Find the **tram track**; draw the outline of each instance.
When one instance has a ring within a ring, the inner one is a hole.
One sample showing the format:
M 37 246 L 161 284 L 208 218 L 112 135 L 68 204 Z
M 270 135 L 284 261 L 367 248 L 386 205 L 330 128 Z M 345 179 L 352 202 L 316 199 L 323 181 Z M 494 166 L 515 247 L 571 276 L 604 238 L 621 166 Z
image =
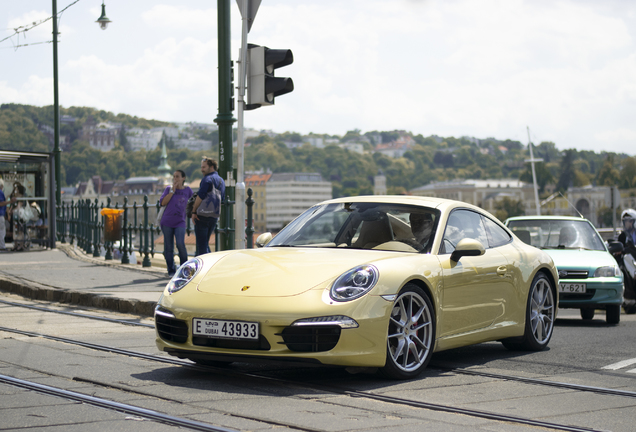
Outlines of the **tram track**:
M 309 389 L 356 398 L 364 398 L 394 404 L 494 420 L 541 427 L 555 430 L 578 431 L 594 431 L 588 428 L 540 421 L 531 419 L 463 408 L 454 406 L 434 404 L 420 401 L 394 397 L 342 387 L 328 386 L 274 377 L 265 374 L 199 365 L 185 360 L 155 355 L 55 336 L 4 327 L 0 327 L 0 331 L 14 333 L 29 337 L 37 337 L 100 351 L 167 364 L 207 371 L 217 371 L 227 376 L 262 380 L 302 389 Z M 636 392 L 553 381 L 456 368 L 452 368 L 431 364 L 428 368 L 464 375 L 468 375 L 496 380 L 516 382 L 532 385 L 545 386 L 580 392 L 588 392 L 610 396 L 636 398 Z M 0 304 L 43 312 L 67 315 L 82 319 L 98 320 L 115 324 L 139 326 L 154 329 L 154 325 L 127 319 L 112 318 L 74 311 L 56 309 L 40 305 L 36 305 L 0 300 Z M 84 378 L 74 377 L 73 380 L 82 381 L 96 385 L 126 391 L 131 390 Z M 297 425 L 286 425 L 296 429 L 305 430 Z M 143 394 L 146 396 L 163 399 L 157 395 Z M 181 402 L 167 398 L 171 402 Z M 249 418 L 258 422 L 263 420 Z
M 193 430 L 208 432 L 239 432 L 234 429 L 230 429 L 206 423 L 178 417 L 139 407 L 102 398 L 92 396 L 81 393 L 11 377 L 4 375 L 0 375 L 0 383 L 2 383 L 48 395 L 54 396 L 98 407 L 136 416 L 174 426 L 183 427 Z
M 130 350 L 85 342 L 56 336 L 4 327 L 0 327 L 0 331 L 18 334 L 25 336 L 50 340 L 61 343 L 71 344 L 85 348 L 156 362 L 206 371 L 217 371 L 226 376 L 232 376 L 271 383 L 303 389 L 307 389 L 356 398 L 364 398 L 392 404 L 475 417 L 492 420 L 573 432 L 584 432 L 597 431 L 594 429 L 578 426 L 567 425 L 533 419 L 459 407 L 450 405 L 436 404 L 415 400 L 383 395 L 371 392 L 351 389 L 343 387 L 329 386 L 296 381 L 269 376 L 251 372 L 233 371 L 226 368 L 199 365 L 189 361 L 152 355 Z M 636 398 L 636 392 L 602 388 L 518 377 L 496 374 L 490 374 L 453 369 L 449 371 L 510 381 L 519 381 L 535 385 L 543 385 L 577 391 L 600 393 L 605 395 Z M 106 387 L 115 388 L 108 384 L 89 380 L 72 378 L 79 380 Z M 300 428 L 296 425 L 285 425 L 294 429 L 309 430 Z M 272 422 L 254 418 L 250 419 L 257 421 Z
M 512 381 L 545 386 L 602 394 L 635 398 L 636 392 L 582 385 L 532 378 L 470 370 L 459 368 L 447 367 L 432 363 L 427 367 L 454 373 L 508 381 Z M 0 299 L 0 304 L 31 309 L 46 312 L 61 314 L 125 325 L 137 326 L 155 329 L 154 325 L 123 319 L 111 318 L 92 315 L 71 311 L 63 311 L 42 306 L 37 306 L 3 300 Z M 200 367 L 195 364 L 177 359 L 154 356 L 132 351 L 122 350 L 112 347 L 107 347 L 110 352 L 122 351 L 123 355 L 145 358 L 152 361 L 159 361 L 192 367 Z M 38 333 L 24 332 L 26 336 L 42 337 L 54 340 L 59 339 L 63 342 L 80 345 L 89 348 L 100 350 L 104 346 L 52 336 L 42 335 Z M 23 332 L 19 330 L 12 330 L 16 332 Z

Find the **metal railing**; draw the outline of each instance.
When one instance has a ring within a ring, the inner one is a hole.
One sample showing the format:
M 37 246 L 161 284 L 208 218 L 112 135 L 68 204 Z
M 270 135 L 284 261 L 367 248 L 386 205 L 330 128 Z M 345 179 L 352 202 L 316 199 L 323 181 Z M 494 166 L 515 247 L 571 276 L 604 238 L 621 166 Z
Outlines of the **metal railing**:
M 122 207 L 117 203 L 111 207 L 111 198 L 107 197 L 106 202 L 99 203 L 99 199 L 82 199 L 68 203 L 63 203 L 57 206 L 56 231 L 58 241 L 75 245 L 80 248 L 87 254 L 91 254 L 95 257 L 99 257 L 104 253 L 105 260 L 113 260 L 116 251 L 120 253 L 121 264 L 129 264 L 131 255 L 136 251 L 142 258 L 142 267 L 151 267 L 151 258 L 155 253 L 154 245 L 156 236 L 162 235 L 161 228 L 150 221 L 149 216 L 149 209 L 154 206 L 157 214 L 160 208 L 159 200 L 154 204 L 149 204 L 147 194 L 142 204 L 128 203 L 128 197 L 124 197 Z M 247 190 L 247 227 L 245 231 L 247 238 L 247 248 L 253 248 L 253 213 L 252 208 L 254 204 L 252 188 Z M 111 223 L 106 223 L 107 216 L 100 214 L 103 209 L 122 210 L 121 214 L 109 216 L 121 218 Z M 219 251 L 219 231 L 224 230 L 217 225 L 215 232 L 215 250 Z M 113 233 L 104 230 L 121 229 L 120 235 L 114 235 L 121 239 L 113 241 L 105 240 L 113 237 Z M 222 205 L 222 211 L 226 212 L 234 203 L 226 198 Z M 193 231 L 191 219 L 186 218 L 186 233 L 190 235 Z

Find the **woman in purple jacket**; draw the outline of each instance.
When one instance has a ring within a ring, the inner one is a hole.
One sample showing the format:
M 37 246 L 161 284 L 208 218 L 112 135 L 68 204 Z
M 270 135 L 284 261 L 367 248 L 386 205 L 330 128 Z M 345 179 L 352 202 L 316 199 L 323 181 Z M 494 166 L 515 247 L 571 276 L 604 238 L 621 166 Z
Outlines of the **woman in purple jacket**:
M 179 255 L 180 265 L 184 264 L 187 260 L 188 256 L 185 244 L 186 218 L 186 208 L 188 200 L 193 194 L 192 190 L 183 184 L 186 176 L 184 171 L 180 170 L 176 170 L 173 175 L 173 185 L 165 189 L 160 199 L 161 206 L 165 208 L 160 224 L 164 237 L 164 255 L 169 276 L 173 276 L 177 268 L 174 262 L 174 242 L 175 238 Z

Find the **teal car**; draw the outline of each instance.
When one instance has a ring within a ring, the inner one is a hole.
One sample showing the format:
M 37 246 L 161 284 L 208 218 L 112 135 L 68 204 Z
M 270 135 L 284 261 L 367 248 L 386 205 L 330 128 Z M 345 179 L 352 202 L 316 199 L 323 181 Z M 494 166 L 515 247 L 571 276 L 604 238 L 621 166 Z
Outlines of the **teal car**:
M 580 309 L 583 320 L 592 320 L 597 309 L 604 309 L 606 313 L 606 323 L 611 324 L 619 324 L 624 290 L 622 272 L 596 229 L 587 219 L 575 217 L 555 216 L 524 216 L 508 218 L 504 223 L 520 240 L 545 251 L 552 257 L 559 274 L 559 308 L 573 308 Z

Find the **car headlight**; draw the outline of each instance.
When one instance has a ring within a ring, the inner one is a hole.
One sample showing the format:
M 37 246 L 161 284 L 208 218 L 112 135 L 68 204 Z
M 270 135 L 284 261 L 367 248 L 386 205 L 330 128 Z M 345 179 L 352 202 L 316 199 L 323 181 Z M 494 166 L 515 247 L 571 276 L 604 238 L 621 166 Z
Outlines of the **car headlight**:
M 170 281 L 167 286 L 168 292 L 171 294 L 180 290 L 188 283 L 191 281 L 198 272 L 202 266 L 202 262 L 199 258 L 195 258 L 189 260 L 185 263 L 179 267 L 175 274 Z
M 353 300 L 362 296 L 372 289 L 375 285 L 378 279 L 378 271 L 373 265 L 361 265 L 350 270 L 338 277 L 331 287 L 330 294 L 331 299 L 339 302 L 343 302 Z
M 612 266 L 606 266 L 597 268 L 594 274 L 594 277 L 616 277 L 621 276 L 621 271 L 617 264 Z

